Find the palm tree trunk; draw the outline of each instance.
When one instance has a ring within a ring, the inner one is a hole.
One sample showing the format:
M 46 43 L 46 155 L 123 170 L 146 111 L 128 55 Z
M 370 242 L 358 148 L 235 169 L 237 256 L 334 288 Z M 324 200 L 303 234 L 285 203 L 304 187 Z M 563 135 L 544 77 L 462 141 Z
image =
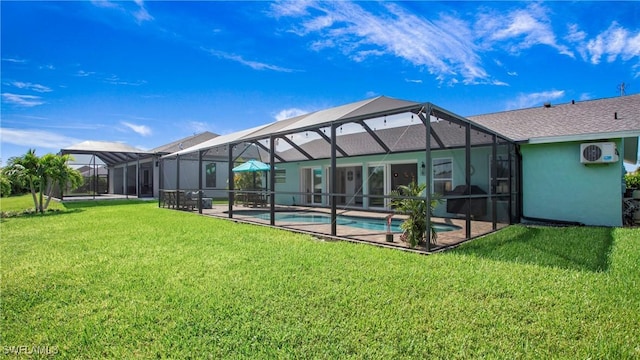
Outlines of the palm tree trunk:
M 39 209 L 40 213 L 44 213 L 43 202 L 44 185 L 44 181 L 41 181 L 40 186 L 39 199 L 40 203 L 39 204 Z
M 39 208 L 37 198 L 36 191 L 32 180 L 30 178 L 29 180 L 29 185 L 33 200 L 34 204 L 34 208 L 36 211 L 37 212 Z
M 51 182 L 48 184 L 47 195 L 47 199 L 45 204 L 44 207 L 45 211 L 47 209 L 51 199 L 54 186 L 53 187 L 53 182 Z

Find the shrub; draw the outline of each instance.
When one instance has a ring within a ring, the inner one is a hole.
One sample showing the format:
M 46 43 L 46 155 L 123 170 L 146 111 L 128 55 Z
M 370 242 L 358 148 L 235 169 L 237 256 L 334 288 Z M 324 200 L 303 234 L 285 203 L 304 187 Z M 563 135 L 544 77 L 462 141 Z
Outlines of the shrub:
M 10 180 L 5 176 L 4 172 L 0 172 L 0 196 L 3 197 L 9 196 L 11 193 L 12 188 Z
M 640 171 L 638 168 L 636 171 L 628 173 L 624 175 L 625 184 L 627 189 L 640 189 Z

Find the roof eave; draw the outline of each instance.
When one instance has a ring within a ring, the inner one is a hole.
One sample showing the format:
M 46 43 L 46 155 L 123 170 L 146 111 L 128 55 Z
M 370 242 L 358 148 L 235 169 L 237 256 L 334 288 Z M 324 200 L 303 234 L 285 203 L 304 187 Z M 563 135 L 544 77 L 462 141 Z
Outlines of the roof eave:
M 581 134 L 563 135 L 557 136 L 537 137 L 531 138 L 523 142 L 529 144 L 538 144 L 553 143 L 566 142 L 589 141 L 605 139 L 624 138 L 636 137 L 640 136 L 640 129 L 638 130 L 632 130 L 609 132 L 604 132 Z

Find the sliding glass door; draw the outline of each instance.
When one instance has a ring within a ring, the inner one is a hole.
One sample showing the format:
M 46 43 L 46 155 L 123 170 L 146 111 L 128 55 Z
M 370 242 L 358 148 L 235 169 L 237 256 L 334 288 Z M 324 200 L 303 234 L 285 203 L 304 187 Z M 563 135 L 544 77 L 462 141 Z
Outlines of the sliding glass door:
M 301 186 L 302 184 L 301 192 L 306 193 L 303 197 L 305 204 L 312 205 L 321 205 L 323 202 L 321 193 L 323 192 L 322 173 L 321 168 L 306 168 L 302 170 L 302 177 Z
M 368 187 L 368 193 L 371 197 L 368 197 L 368 207 L 377 208 L 385 208 L 385 199 L 381 197 L 374 197 L 377 196 L 383 196 L 385 193 L 385 165 L 379 165 L 377 166 L 368 166 L 368 177 L 367 181 Z

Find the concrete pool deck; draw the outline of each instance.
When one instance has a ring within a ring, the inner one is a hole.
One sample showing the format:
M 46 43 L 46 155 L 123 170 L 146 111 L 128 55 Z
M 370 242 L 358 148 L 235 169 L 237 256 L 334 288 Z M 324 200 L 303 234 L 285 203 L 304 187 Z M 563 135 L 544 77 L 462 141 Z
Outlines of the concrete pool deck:
M 330 240 L 338 240 L 362 243 L 367 243 L 385 247 L 422 252 L 426 252 L 426 248 L 421 246 L 411 249 L 408 244 L 400 240 L 400 233 L 394 233 L 394 242 L 386 242 L 386 231 L 379 231 L 363 229 L 351 226 L 337 225 L 337 236 L 331 236 L 331 224 L 324 224 L 308 222 L 277 220 L 275 227 L 308 234 Z M 269 221 L 258 218 L 249 214 L 257 211 L 264 212 L 269 212 L 269 207 L 256 208 L 239 206 L 234 206 L 232 220 L 228 216 L 228 205 L 213 205 L 211 209 L 202 209 L 202 215 L 220 218 L 234 221 L 269 226 Z M 439 232 L 436 245 L 430 252 L 440 251 L 457 245 L 468 240 L 466 236 L 466 221 L 462 219 L 433 218 L 433 222 L 457 226 L 458 230 Z M 340 209 L 337 214 L 347 216 L 373 218 L 384 220 L 389 213 L 366 211 L 358 209 Z M 471 221 L 471 239 L 494 231 L 491 222 L 477 221 Z M 320 207 L 292 206 L 276 206 L 276 211 L 312 212 L 330 214 L 331 209 Z M 393 219 L 403 219 L 404 215 L 394 215 Z M 508 225 L 497 223 L 497 230 Z

